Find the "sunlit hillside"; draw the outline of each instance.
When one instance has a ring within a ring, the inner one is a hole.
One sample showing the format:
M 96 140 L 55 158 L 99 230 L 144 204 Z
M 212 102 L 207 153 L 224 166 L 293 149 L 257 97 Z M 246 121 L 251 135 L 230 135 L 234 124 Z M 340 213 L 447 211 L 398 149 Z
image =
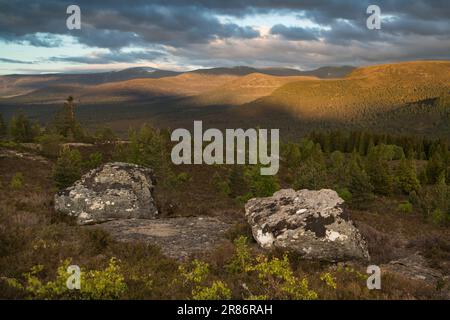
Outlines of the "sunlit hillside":
M 252 108 L 265 107 L 279 108 L 285 110 L 302 119 L 314 119 L 345 120 L 361 118 L 376 113 L 384 112 L 419 101 L 436 98 L 450 91 L 450 62 L 446 61 L 434 62 L 419 61 L 415 62 L 383 65 L 359 68 L 343 79 L 323 80 L 318 81 L 312 80 L 303 80 L 286 84 L 273 92 L 270 96 L 258 100 L 247 106 Z

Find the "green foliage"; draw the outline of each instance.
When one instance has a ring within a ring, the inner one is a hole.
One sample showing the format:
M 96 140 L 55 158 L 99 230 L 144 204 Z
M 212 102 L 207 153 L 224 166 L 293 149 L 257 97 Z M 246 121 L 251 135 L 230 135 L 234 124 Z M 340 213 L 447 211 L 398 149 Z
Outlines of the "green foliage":
M 24 143 L 33 142 L 35 138 L 39 133 L 40 129 L 37 124 L 30 121 L 23 113 L 19 113 L 19 115 L 13 117 L 9 126 L 10 134 L 14 141 Z
M 93 169 L 98 167 L 102 164 L 103 160 L 103 155 L 99 152 L 94 152 L 90 154 L 88 160 L 84 162 L 84 167 L 86 167 L 88 169 Z
M 197 287 L 193 289 L 192 296 L 193 300 L 230 300 L 232 296 L 232 292 L 231 291 L 224 282 L 220 281 L 213 281 L 211 286 L 207 287 Z
M 117 138 L 113 130 L 109 127 L 102 127 L 96 131 L 94 135 L 96 142 L 103 143 L 111 143 L 117 140 Z
M 437 182 L 439 177 L 446 174 L 446 167 L 442 156 L 439 152 L 435 152 L 427 163 L 426 170 L 426 175 L 428 183 L 433 184 Z
M 219 192 L 227 196 L 231 194 L 231 190 L 230 183 L 228 179 L 225 179 L 216 171 L 213 176 L 212 179 L 212 183 L 215 189 Z
M 366 167 L 367 173 L 370 179 L 370 182 L 374 188 L 374 192 L 381 195 L 390 195 L 393 190 L 393 178 L 390 171 L 387 161 L 383 157 L 381 151 L 376 148 L 372 148 L 369 152 L 367 159 L 367 163 Z
M 19 172 L 17 172 L 12 178 L 10 182 L 10 187 L 13 189 L 18 190 L 23 188 L 24 180 L 24 178 L 23 173 Z
M 25 284 L 21 284 L 17 279 L 10 279 L 9 285 L 26 292 L 31 299 L 76 299 L 97 300 L 118 299 L 126 292 L 127 288 L 118 262 L 115 258 L 111 258 L 107 267 L 103 270 L 97 270 L 81 271 L 80 278 L 80 289 L 70 290 L 67 286 L 67 280 L 72 275 L 66 271 L 71 263 L 69 259 L 64 261 L 58 268 L 55 281 L 42 282 L 38 276 L 45 268 L 41 265 L 36 265 L 31 271 L 24 274 Z
M 321 274 L 320 280 L 324 281 L 328 287 L 329 287 L 336 290 L 337 288 L 337 286 L 335 278 L 328 272 Z
M 255 165 L 253 166 L 247 166 L 245 170 L 244 175 L 246 182 L 249 187 L 249 197 L 265 197 L 272 196 L 275 191 L 279 190 L 279 185 L 277 177 L 273 175 L 260 175 L 260 166 Z
M 229 193 L 230 197 L 235 198 L 248 192 L 248 187 L 246 178 L 244 172 L 244 166 L 238 165 L 233 165 L 229 170 L 228 177 L 224 180 L 228 187 L 230 191 Z
M 189 265 L 180 265 L 179 270 L 184 286 L 191 287 L 192 299 L 197 300 L 220 300 L 231 299 L 231 291 L 223 281 L 213 281 L 211 285 L 209 286 L 205 284 L 209 275 L 209 266 L 207 263 L 197 260 L 193 260 Z
M 5 136 L 6 136 L 8 130 L 7 125 L 4 120 L 3 117 L 3 116 L 0 112 L 0 138 L 4 137 Z
M 183 176 L 179 177 L 175 176 L 171 166 L 170 149 L 171 151 L 170 135 L 164 130 L 158 130 L 146 124 L 144 124 L 139 131 L 129 131 L 129 144 L 120 144 L 116 146 L 114 158 L 119 161 L 128 162 L 152 168 L 160 179 L 162 185 L 171 188 L 178 186 L 182 181 L 177 178 L 183 179 Z
M 405 194 L 409 194 L 413 191 L 417 193 L 420 189 L 420 182 L 417 177 L 415 165 L 411 159 L 407 159 L 403 158 L 400 163 L 397 169 L 396 182 L 399 189 Z
M 53 131 L 71 141 L 79 141 L 84 139 L 85 135 L 79 123 L 76 119 L 75 114 L 75 105 L 73 97 L 69 96 L 64 104 L 63 108 L 56 114 L 51 126 Z
M 370 182 L 370 178 L 364 170 L 359 163 L 360 159 L 358 154 L 353 154 L 351 160 L 349 164 L 350 183 L 348 188 L 352 195 L 351 204 L 359 208 L 365 208 L 373 199 L 373 187 Z
M 163 137 L 159 131 L 145 124 L 141 128 L 139 131 L 132 131 L 129 135 L 130 143 L 127 149 L 128 153 L 127 158 L 127 162 L 135 163 L 141 165 L 150 167 L 155 170 L 159 169 L 164 161 L 168 161 L 169 158 L 165 159 L 162 157 L 163 153 L 164 145 Z
M 185 172 L 182 172 L 177 175 L 176 174 L 177 183 L 182 184 L 184 184 L 190 181 L 192 177 L 191 177 L 189 173 Z
M 72 150 L 68 147 L 64 147 L 61 151 L 56 163 L 54 170 L 53 177 L 55 181 L 56 185 L 59 189 L 65 188 L 71 185 L 81 177 L 82 167 L 82 158 L 80 152 L 77 150 Z
M 297 171 L 294 182 L 294 189 L 311 189 L 315 190 L 320 189 L 326 186 L 327 176 L 327 172 L 326 168 L 324 155 L 321 148 L 319 144 L 314 145 L 311 147 L 309 143 L 305 142 L 303 148 L 308 157 L 300 166 Z
M 91 270 L 84 274 L 82 272 L 81 283 L 81 294 L 84 299 L 92 299 L 96 300 L 103 299 L 119 299 L 124 294 L 127 289 L 121 270 L 119 263 L 115 258 L 111 258 L 107 267 L 103 270 Z
M 300 148 L 300 159 L 303 160 L 304 160 L 310 157 L 313 153 L 316 146 L 316 145 L 313 140 L 312 140 L 308 138 L 303 138 L 300 142 L 299 146 Z
M 46 156 L 51 157 L 55 157 L 59 154 L 64 137 L 58 134 L 54 134 L 50 133 L 51 134 L 45 134 L 38 137 L 38 141 L 40 144 L 41 148 L 41 152 Z
M 252 257 L 248 247 L 247 240 L 246 236 L 241 236 L 234 240 L 235 252 L 234 256 L 230 262 L 227 266 L 228 270 L 233 273 L 240 273 L 249 271 L 251 269 Z
M 331 165 L 329 171 L 335 184 L 338 185 L 343 186 L 348 185 L 349 181 L 348 176 L 348 174 L 346 170 L 345 163 L 346 159 L 344 154 L 340 151 L 335 151 L 330 154 Z
M 349 188 L 337 188 L 336 191 L 341 198 L 345 201 L 347 202 L 351 202 L 352 198 L 352 193 L 347 189 Z
M 424 217 L 430 219 L 434 222 L 438 224 L 445 224 L 449 221 L 450 217 L 450 187 L 446 184 L 445 177 L 442 173 L 436 184 L 430 187 L 422 188 L 422 189 L 417 198 L 418 205 L 420 208 Z
M 434 224 L 439 225 L 445 225 L 449 223 L 450 221 L 450 214 L 444 212 L 440 209 L 438 208 L 434 210 L 431 215 L 431 220 Z
M 291 168 L 295 168 L 299 166 L 301 162 L 301 154 L 300 147 L 298 144 L 292 143 L 289 143 L 282 145 L 281 151 L 281 155 L 287 165 L 287 167 Z
M 246 237 L 242 236 L 234 240 L 235 252 L 229 264 L 225 268 L 232 273 L 241 275 L 246 274 L 251 275 L 256 273 L 259 282 L 254 289 L 258 294 L 251 293 L 248 299 L 287 299 L 306 300 L 317 299 L 317 294 L 313 291 L 309 289 L 308 280 L 299 278 L 295 276 L 292 270 L 287 256 L 286 255 L 281 259 L 275 257 L 270 259 L 263 255 L 253 258 L 248 246 Z
M 267 296 L 269 296 L 274 299 L 314 300 L 318 298 L 317 293 L 309 289 L 308 279 L 299 279 L 294 275 L 289 263 L 287 256 L 285 255 L 283 259 L 275 258 L 269 259 L 264 256 L 258 256 L 256 260 L 257 263 L 250 269 L 256 272 Z
M 403 213 L 412 213 L 413 209 L 413 205 L 409 201 L 405 201 L 407 202 L 400 203 L 397 208 L 397 210 Z

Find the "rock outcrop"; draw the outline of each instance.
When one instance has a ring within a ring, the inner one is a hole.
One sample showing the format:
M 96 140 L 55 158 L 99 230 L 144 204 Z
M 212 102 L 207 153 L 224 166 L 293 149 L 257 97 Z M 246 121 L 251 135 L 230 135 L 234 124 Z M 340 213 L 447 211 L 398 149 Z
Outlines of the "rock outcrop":
M 427 262 L 425 258 L 418 252 L 404 258 L 392 261 L 385 265 L 380 266 L 385 270 L 399 274 L 407 278 L 415 280 L 420 280 L 428 283 L 432 285 L 436 285 L 444 276 L 438 271 L 429 267 Z
M 214 217 L 177 217 L 175 218 L 160 218 L 151 220 L 137 219 L 121 219 L 108 222 L 94 226 L 89 226 L 89 228 L 101 228 L 107 231 L 115 239 L 119 241 L 130 242 L 138 241 L 152 244 L 160 247 L 163 253 L 169 257 L 177 259 L 183 259 L 196 254 L 204 254 L 226 241 L 226 233 L 232 225 L 231 223 Z
M 57 212 L 77 217 L 78 224 L 90 224 L 104 222 L 109 220 L 135 218 L 148 219 L 155 218 L 158 214 L 153 195 L 153 191 L 155 183 L 152 170 L 141 166 L 125 163 L 116 162 L 105 164 L 98 168 L 90 171 L 72 186 L 59 192 L 55 196 L 55 208 Z
M 271 197 L 263 198 L 255 198 L 248 201 L 245 207 L 246 217 L 252 229 L 253 236 L 260 246 L 266 249 L 273 249 L 277 248 L 296 252 L 307 258 L 328 261 L 369 260 L 369 255 L 366 243 L 358 230 L 342 207 L 343 201 L 335 191 L 326 189 L 318 191 L 285 189 L 277 192 Z

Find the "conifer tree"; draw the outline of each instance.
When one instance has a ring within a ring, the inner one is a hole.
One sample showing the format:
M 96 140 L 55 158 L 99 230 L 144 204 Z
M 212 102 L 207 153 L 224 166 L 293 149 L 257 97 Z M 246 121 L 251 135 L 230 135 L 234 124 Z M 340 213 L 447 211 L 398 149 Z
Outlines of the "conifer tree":
M 383 159 L 379 152 L 374 148 L 372 148 L 369 153 L 367 161 L 367 173 L 374 188 L 374 192 L 378 194 L 385 195 L 391 195 L 393 188 L 393 178 L 388 165 L 387 161 Z
M 409 194 L 412 192 L 418 193 L 420 188 L 420 182 L 417 176 L 416 168 L 412 159 L 402 158 L 399 165 L 397 169 L 397 174 L 396 179 L 398 188 L 405 194 Z
M 363 208 L 367 206 L 373 199 L 373 187 L 370 182 L 370 178 L 364 170 L 359 163 L 359 154 L 353 152 L 349 166 L 348 171 L 350 175 L 349 191 L 352 193 L 352 204 L 359 208 Z
M 38 125 L 30 121 L 23 113 L 19 113 L 19 115 L 12 118 L 9 128 L 10 128 L 10 134 L 15 141 L 20 142 L 32 142 L 39 133 L 39 129 Z
M 294 187 L 296 189 L 304 189 L 304 188 L 316 190 L 326 187 L 327 171 L 324 156 L 319 143 L 312 147 L 311 153 L 306 160 L 305 159 L 298 169 L 295 176 Z
M 438 179 L 441 175 L 446 173 L 446 170 L 444 162 L 440 152 L 436 151 L 431 157 L 427 164 L 426 169 L 426 175 L 428 183 L 433 184 L 435 184 L 438 180 Z
M 6 135 L 7 133 L 7 126 L 3 118 L 2 114 L 0 114 L 0 138 Z

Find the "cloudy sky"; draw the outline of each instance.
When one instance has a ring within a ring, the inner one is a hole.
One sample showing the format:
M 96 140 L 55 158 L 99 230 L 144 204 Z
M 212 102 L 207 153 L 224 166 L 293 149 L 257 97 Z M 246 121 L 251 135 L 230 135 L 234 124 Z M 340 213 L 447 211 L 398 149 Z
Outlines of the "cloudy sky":
M 69 1 L 61 0 L 0 0 L 0 74 L 58 72 L 73 72 L 120 69 L 135 66 L 149 66 L 163 69 L 186 70 L 203 67 L 247 65 L 258 67 L 292 67 L 305 70 L 327 65 L 363 65 L 399 61 L 423 59 L 450 59 L 450 2 L 446 0 L 275 0 L 197 0 L 193 1 L 171 0 L 73 0 Z M 67 7 L 73 3 L 81 8 L 81 30 L 68 30 L 66 25 Z M 369 30 L 365 24 L 369 15 L 366 11 L 371 4 L 381 7 L 381 30 Z

